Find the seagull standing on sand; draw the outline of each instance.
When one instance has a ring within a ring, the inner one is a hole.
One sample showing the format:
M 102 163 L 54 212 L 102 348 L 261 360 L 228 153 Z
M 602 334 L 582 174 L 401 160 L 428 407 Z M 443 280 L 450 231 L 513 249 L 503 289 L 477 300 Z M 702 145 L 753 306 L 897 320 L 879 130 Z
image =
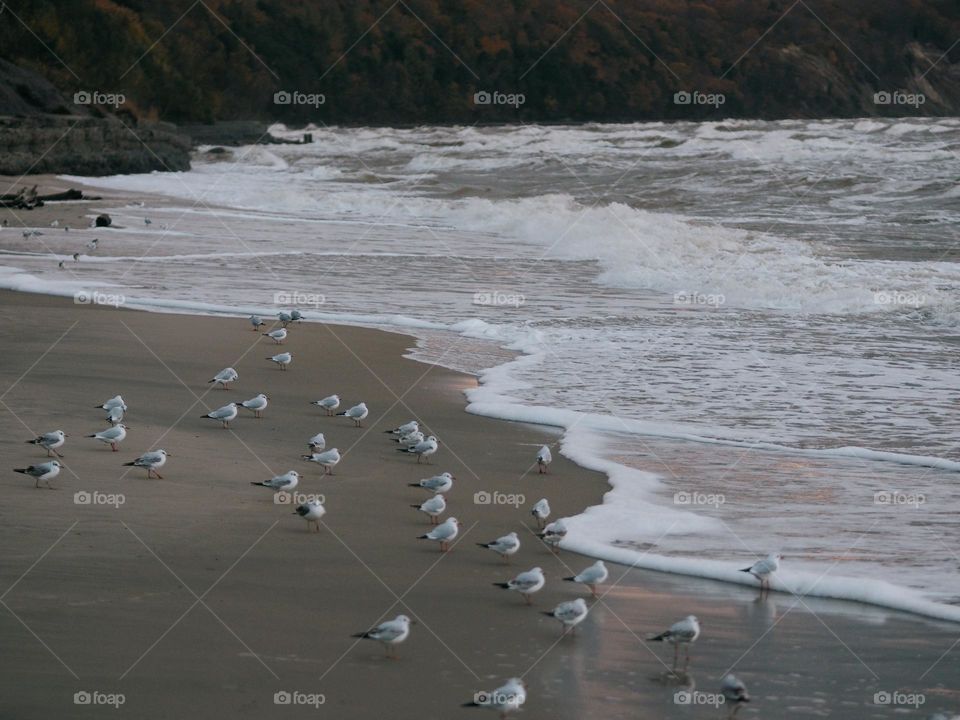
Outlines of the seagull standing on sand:
M 447 552 L 453 540 L 457 537 L 459 530 L 459 525 L 458 520 L 454 517 L 450 517 L 445 521 L 436 526 L 432 531 L 418 537 L 418 539 L 426 539 L 438 542 L 441 552 Z
M 321 502 L 315 500 L 299 505 L 296 509 L 294 514 L 298 514 L 307 521 L 307 527 L 309 532 L 311 524 L 315 525 L 315 531 L 320 533 L 320 520 L 327 513 Z
M 676 670 L 678 662 L 679 645 L 684 644 L 686 648 L 686 657 L 684 669 L 689 665 L 691 644 L 696 641 L 700 634 L 700 626 L 698 620 L 695 616 L 691 615 L 673 624 L 667 631 L 658 635 L 648 636 L 647 641 L 659 641 L 673 643 L 675 652 L 674 656 L 673 669 Z
M 103 403 L 96 408 L 108 411 L 115 407 L 121 407 L 125 411 L 128 409 L 121 395 L 117 395 Z
M 516 532 L 512 532 L 508 534 L 488 543 L 477 543 L 477 546 L 492 550 L 500 555 L 505 562 L 509 562 L 509 557 L 517 553 L 520 547 L 520 541 Z
M 728 674 L 723 679 L 721 686 L 721 691 L 730 710 L 727 718 L 734 718 L 742 704 L 750 702 L 750 698 L 746 687 L 744 683 L 732 674 Z
M 491 709 L 497 711 L 500 715 L 501 720 L 505 720 L 508 713 L 519 710 L 526 701 L 526 686 L 520 678 L 511 678 L 503 686 L 491 691 L 482 691 L 475 693 L 473 702 L 464 703 L 462 707 L 479 707 Z
M 439 521 L 439 516 L 445 512 L 447 507 L 446 502 L 442 494 L 435 494 L 419 505 L 411 505 L 411 507 L 423 512 L 429 516 L 431 524 L 436 525 Z
M 252 331 L 258 331 L 260 326 L 266 325 L 265 323 L 259 315 L 254 315 L 249 316 L 249 321 L 252 326 Z
M 540 448 L 536 459 L 538 467 L 538 473 L 543 474 L 547 473 L 547 469 L 552 460 L 552 455 L 550 449 L 545 445 Z
M 227 367 L 216 374 L 208 383 L 209 384 L 213 383 L 218 384 L 224 389 L 229 389 L 228 387 L 229 383 L 236 381 L 239 376 L 236 370 L 231 367 Z
M 338 395 L 335 394 L 316 401 L 311 402 L 312 405 L 318 406 L 325 410 L 327 415 L 329 416 L 333 415 L 335 410 L 340 406 L 340 399 Z
M 288 332 L 285 328 L 279 328 L 266 333 L 262 333 L 263 336 L 271 338 L 276 344 L 282 344 L 283 340 L 287 338 Z
M 501 588 L 518 592 L 522 595 L 528 605 L 532 604 L 532 594 L 537 592 L 545 586 L 545 577 L 540 567 L 536 567 L 528 571 L 520 573 L 510 581 L 503 583 L 494 583 L 494 585 Z
M 44 448 L 47 453 L 47 457 L 63 457 L 63 455 L 56 450 L 64 445 L 67 435 L 61 430 L 51 432 L 43 433 L 32 440 L 24 441 L 28 444 L 33 444 Z
M 324 467 L 324 475 L 333 475 L 333 468 L 341 461 L 341 455 L 336 447 L 321 453 L 315 453 L 308 455 L 302 455 L 301 458 L 307 461 L 316 463 Z
M 255 418 L 262 418 L 262 413 L 267 407 L 269 399 L 265 394 L 261 393 L 255 397 L 240 403 L 246 409 L 253 411 Z
M 228 404 L 199 417 L 206 419 L 213 419 L 221 422 L 223 429 L 229 429 L 229 423 L 236 418 L 238 411 L 238 404 L 234 402 Z
M 288 365 L 292 362 L 292 356 L 290 352 L 286 352 L 265 358 L 277 364 L 281 370 L 286 370 Z
M 369 413 L 366 403 L 362 402 L 345 411 L 337 414 L 339 416 L 345 416 L 354 421 L 356 427 L 361 427 L 363 419 L 367 417 Z
M 586 585 L 590 590 L 593 596 L 597 597 L 597 586 L 607 580 L 609 572 L 602 560 L 599 560 L 575 576 L 564 578 L 565 581 L 577 582 Z
M 567 534 L 567 529 L 563 519 L 560 519 L 547 525 L 539 535 L 544 542 L 549 546 L 554 553 L 558 553 L 560 543 Z
M 14 471 L 23 474 L 30 475 L 36 479 L 35 487 L 40 488 L 40 481 L 46 482 L 48 488 L 52 488 L 49 482 L 59 474 L 62 466 L 58 460 L 53 460 L 48 462 L 35 465 L 31 465 L 25 468 L 15 468 Z
M 767 557 L 756 562 L 748 568 L 743 568 L 741 572 L 750 573 L 760 581 L 761 592 L 769 589 L 769 576 L 778 571 L 782 555 L 774 553 L 770 553 Z
M 252 485 L 260 486 L 270 488 L 277 492 L 284 491 L 288 492 L 296 488 L 299 483 L 299 473 L 293 470 L 291 470 L 282 475 L 275 476 L 269 480 L 258 482 L 251 482 Z
M 106 420 L 108 423 L 115 426 L 121 423 L 124 417 L 125 411 L 124 406 L 114 406 L 108 410 Z
M 418 444 L 424 440 L 424 436 L 422 432 L 416 431 L 407 435 L 401 436 L 395 439 L 402 447 L 412 447 Z
M 543 528 L 546 520 L 551 513 L 551 510 L 547 499 L 543 498 L 536 503 L 530 512 L 536 519 L 538 528 Z
M 436 494 L 440 494 L 448 492 L 453 487 L 453 482 L 456 478 L 447 471 L 442 474 L 418 481 L 418 482 L 408 484 L 412 487 L 419 487 L 430 491 Z
M 366 632 L 355 634 L 351 637 L 375 640 L 383 644 L 388 658 L 397 659 L 397 655 L 391 653 L 391 649 L 408 639 L 412 622 L 406 615 L 399 615 L 393 620 L 385 622 Z
M 117 424 L 101 432 L 88 435 L 87 438 L 94 438 L 106 444 L 109 444 L 113 452 L 117 452 L 119 444 L 125 439 L 127 432 L 127 426 L 121 424 Z
M 143 467 L 147 469 L 148 475 L 148 480 L 153 474 L 159 479 L 163 479 L 158 470 L 158 469 L 164 466 L 170 454 L 162 449 L 154 451 L 150 451 L 140 456 L 137 460 L 123 464 L 127 466 Z
M 419 425 L 417 421 L 413 420 L 393 429 L 385 431 L 385 433 L 403 436 L 419 431 Z
M 323 433 L 319 433 L 308 440 L 308 446 L 311 452 L 311 454 L 320 452 L 324 450 L 326 446 L 326 441 Z
M 417 462 L 420 463 L 423 458 L 428 458 L 438 450 L 438 441 L 435 436 L 430 436 L 423 441 L 411 447 L 403 448 L 398 448 L 398 451 L 417 455 Z
M 92 240 L 87 244 L 87 247 L 91 252 L 96 251 L 98 247 L 99 239 L 96 238 Z
M 561 623 L 562 631 L 561 636 L 566 635 L 568 631 L 573 632 L 576 626 L 586 618 L 589 610 L 588 606 L 582 597 L 572 601 L 563 602 L 556 606 L 554 610 L 550 611 L 544 611 L 543 614 L 556 619 Z

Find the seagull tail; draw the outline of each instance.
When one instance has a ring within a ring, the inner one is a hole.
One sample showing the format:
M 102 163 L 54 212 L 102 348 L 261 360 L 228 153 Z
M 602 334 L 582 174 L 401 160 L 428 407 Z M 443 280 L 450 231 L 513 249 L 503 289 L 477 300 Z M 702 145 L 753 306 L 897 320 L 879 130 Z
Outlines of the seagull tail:
M 25 444 L 39 444 L 39 440 L 35 439 L 31 440 L 25 441 Z
M 96 434 L 89 434 L 91 435 L 87 435 L 84 437 L 91 438 L 95 438 L 96 436 Z
M 509 583 L 503 582 L 499 582 L 497 583 L 493 583 L 491 584 L 495 586 L 504 589 L 509 589 L 510 586 Z
M 350 636 L 352 637 L 357 638 L 369 638 L 370 636 L 369 632 L 365 632 L 361 633 L 357 633 Z
M 411 504 L 410 507 L 415 509 L 420 510 L 421 508 L 421 506 L 416 504 Z
M 461 707 L 481 707 L 481 705 L 474 701 L 470 702 L 462 703 Z
M 650 635 L 645 638 L 649 641 L 655 641 L 662 642 L 668 637 L 668 633 L 665 632 L 658 635 Z
M 747 567 L 749 568 L 744 568 L 739 571 L 744 572 L 748 573 L 751 572 L 752 568 L 753 567 Z
M 208 382 L 208 384 L 216 382 L 216 379 L 212 379 L 206 382 Z
M 26 474 L 27 473 L 27 469 L 25 468 L 19 469 L 15 468 L 14 471 L 18 473 Z
M 491 548 L 489 543 L 476 543 L 477 546 L 480 547 L 487 549 Z
M 257 482 L 251 481 L 251 485 L 261 486 L 268 487 L 268 485 L 264 482 Z
M 407 484 L 411 487 L 423 487 L 418 483 L 409 483 Z
M 430 539 L 428 534 L 423 534 L 425 535 L 418 536 L 417 539 Z
M 565 581 L 577 582 L 576 581 L 576 577 L 567 577 L 562 579 Z
M 551 611 L 540 611 L 540 614 L 542 614 L 549 617 L 554 617 L 554 613 Z

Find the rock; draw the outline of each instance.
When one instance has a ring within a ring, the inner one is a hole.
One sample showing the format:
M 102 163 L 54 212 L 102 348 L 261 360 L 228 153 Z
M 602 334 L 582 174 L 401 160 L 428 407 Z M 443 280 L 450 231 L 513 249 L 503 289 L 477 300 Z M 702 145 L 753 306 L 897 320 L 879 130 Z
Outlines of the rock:
M 111 217 L 107 214 L 102 214 L 96 217 L 95 224 L 96 227 L 110 227 L 112 223 Z

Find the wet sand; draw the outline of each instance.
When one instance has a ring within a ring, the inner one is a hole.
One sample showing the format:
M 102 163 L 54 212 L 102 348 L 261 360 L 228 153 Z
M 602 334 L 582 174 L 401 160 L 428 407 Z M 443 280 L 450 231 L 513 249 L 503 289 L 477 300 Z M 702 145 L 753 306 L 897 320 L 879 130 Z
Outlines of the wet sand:
M 401 358 L 414 339 L 401 335 L 314 323 L 293 327 L 283 349 L 295 354 L 288 373 L 264 359 L 281 349 L 250 331 L 247 320 L 154 314 L 83 305 L 44 296 L 0 292 L 0 444 L 5 462 L 0 624 L 4 640 L 2 717 L 238 717 L 435 718 L 489 716 L 458 705 L 509 676 L 524 676 L 530 687 L 523 718 L 720 718 L 728 711 L 708 704 L 710 695 L 676 696 L 678 689 L 715 694 L 723 673 L 732 667 L 756 697 L 737 717 L 887 718 L 957 711 L 960 627 L 860 605 L 774 594 L 762 599 L 748 588 L 611 566 L 611 579 L 574 637 L 560 640 L 557 622 L 536 613 L 587 592 L 561 579 L 593 561 L 565 552 L 556 557 L 534 537 L 529 506 L 547 496 L 557 518 L 601 501 L 606 480 L 555 455 L 550 475 L 538 477 L 533 461 L 538 446 L 557 437 L 531 426 L 494 421 L 464 413 L 462 392 L 475 378 Z M 428 496 L 406 484 L 446 469 L 458 476 L 447 511 L 462 521 L 459 542 L 448 556 L 416 537 L 429 529 L 425 517 L 408 506 Z M 291 469 L 304 474 L 298 492 L 324 494 L 328 513 L 318 535 L 265 489 L 249 484 Z M 69 432 L 64 470 L 48 491 L 9 469 L 44 460 L 43 452 L 23 442 L 41 431 Z M 670 673 L 671 649 L 641 639 L 692 612 L 704 625 L 687 673 Z M 442 442 L 429 467 L 397 452 L 383 430 L 417 416 Z M 401 612 L 419 621 L 397 660 L 386 660 L 377 644 L 350 636 Z M 118 453 L 84 436 L 106 426 L 96 405 L 120 392 L 129 405 L 129 434 Z M 272 399 L 262 421 L 244 411 L 227 431 L 200 415 L 229 401 L 248 399 L 261 391 Z M 490 585 L 539 564 L 549 579 L 532 610 L 520 598 Z M 332 479 L 299 458 L 309 437 L 320 431 L 345 454 Z M 364 399 L 372 411 L 361 430 L 343 418 L 327 418 L 308 402 L 334 392 L 348 405 Z M 121 464 L 160 446 L 172 453 L 159 481 Z M 517 530 L 524 546 L 508 565 L 476 544 Z M 122 707 L 74 705 L 74 692 L 123 693 Z M 874 703 L 875 692 L 924 693 L 920 709 Z M 474 494 L 482 490 L 525 495 L 521 506 L 475 504 Z M 321 707 L 274 704 L 275 692 L 324 695 Z M 231 391 L 213 390 L 205 381 L 230 364 L 241 376 Z M 75 504 L 79 491 L 125 496 L 120 506 Z

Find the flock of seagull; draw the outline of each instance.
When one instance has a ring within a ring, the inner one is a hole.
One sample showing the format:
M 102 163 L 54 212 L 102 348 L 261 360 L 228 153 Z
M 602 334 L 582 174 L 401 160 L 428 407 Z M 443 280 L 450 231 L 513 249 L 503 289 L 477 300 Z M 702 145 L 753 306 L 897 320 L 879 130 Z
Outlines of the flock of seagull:
M 438 543 L 441 553 L 449 550 L 459 534 L 460 523 L 453 515 L 441 520 L 448 507 L 446 496 L 457 480 L 450 472 L 444 472 L 409 485 L 428 491 L 429 499 L 410 506 L 426 515 L 433 528 L 417 538 Z M 27 442 L 44 449 L 51 460 L 14 470 L 34 478 L 37 489 L 57 477 L 63 466 L 60 461 L 67 434 L 61 430 L 42 434 Z M 526 701 L 526 686 L 521 678 L 512 678 L 496 690 L 479 692 L 466 706 L 482 706 L 498 711 L 503 716 L 520 708 Z M 387 431 L 398 445 L 397 451 L 415 455 L 419 464 L 436 453 L 440 444 L 434 435 L 425 435 L 416 419 Z M 647 636 L 648 641 L 670 643 L 674 647 L 673 674 L 677 672 L 681 645 L 685 648 L 684 672 L 690 664 L 690 646 L 701 636 L 700 622 L 691 614 L 660 633 Z M 106 429 L 85 436 L 108 445 L 116 453 L 127 435 L 128 426 L 123 422 L 128 408 L 121 394 L 95 407 L 105 413 Z M 410 636 L 412 621 L 404 614 L 352 637 L 375 640 L 384 646 L 387 657 L 397 658 L 397 647 Z M 552 510 L 546 497 L 533 504 L 531 512 L 539 529 L 538 536 L 556 554 L 567 531 L 563 518 L 547 523 Z M 257 418 L 262 418 L 270 399 L 262 393 L 242 402 L 231 402 L 200 417 L 219 422 L 225 430 L 243 409 Z M 529 606 L 533 604 L 533 596 L 547 585 L 542 567 L 533 567 L 504 582 L 493 583 L 496 587 L 519 594 Z M 582 596 L 541 612 L 559 622 L 563 638 L 587 618 L 591 608 Z M 302 460 L 319 464 L 324 475 L 331 475 L 343 457 L 337 448 L 326 449 L 324 433 L 319 433 L 308 440 L 309 453 L 300 456 Z M 364 401 L 340 412 L 341 398 L 336 394 L 311 402 L 330 416 L 343 416 L 360 428 L 370 412 Z M 601 559 L 577 574 L 562 580 L 584 585 L 595 599 L 600 599 L 597 589 L 609 578 L 609 571 Z M 751 701 L 745 685 L 736 677 L 728 674 L 722 680 L 721 691 L 732 718 L 743 704 Z M 123 466 L 144 468 L 148 478 L 163 479 L 159 471 L 172 455 L 162 448 L 145 453 Z M 521 543 L 517 532 L 512 532 L 477 546 L 498 554 L 505 562 L 518 553 Z M 780 554 L 772 554 L 743 569 L 758 579 L 762 592 L 769 587 L 769 577 L 779 569 Z M 308 531 L 320 532 L 320 523 L 326 512 L 321 501 L 310 500 L 297 506 L 294 512 L 306 521 Z M 301 474 L 293 470 L 266 480 L 250 483 L 276 492 L 292 492 L 300 482 Z M 278 313 L 281 327 L 261 333 L 279 346 L 288 338 L 290 325 L 304 318 L 298 310 Z M 225 390 L 240 378 L 236 370 L 228 366 L 207 382 Z M 549 447 L 542 446 L 534 459 L 539 474 L 546 474 L 553 459 Z M 291 353 L 285 352 L 267 358 L 285 371 L 292 361 Z M 255 332 L 266 323 L 256 315 L 248 318 Z

